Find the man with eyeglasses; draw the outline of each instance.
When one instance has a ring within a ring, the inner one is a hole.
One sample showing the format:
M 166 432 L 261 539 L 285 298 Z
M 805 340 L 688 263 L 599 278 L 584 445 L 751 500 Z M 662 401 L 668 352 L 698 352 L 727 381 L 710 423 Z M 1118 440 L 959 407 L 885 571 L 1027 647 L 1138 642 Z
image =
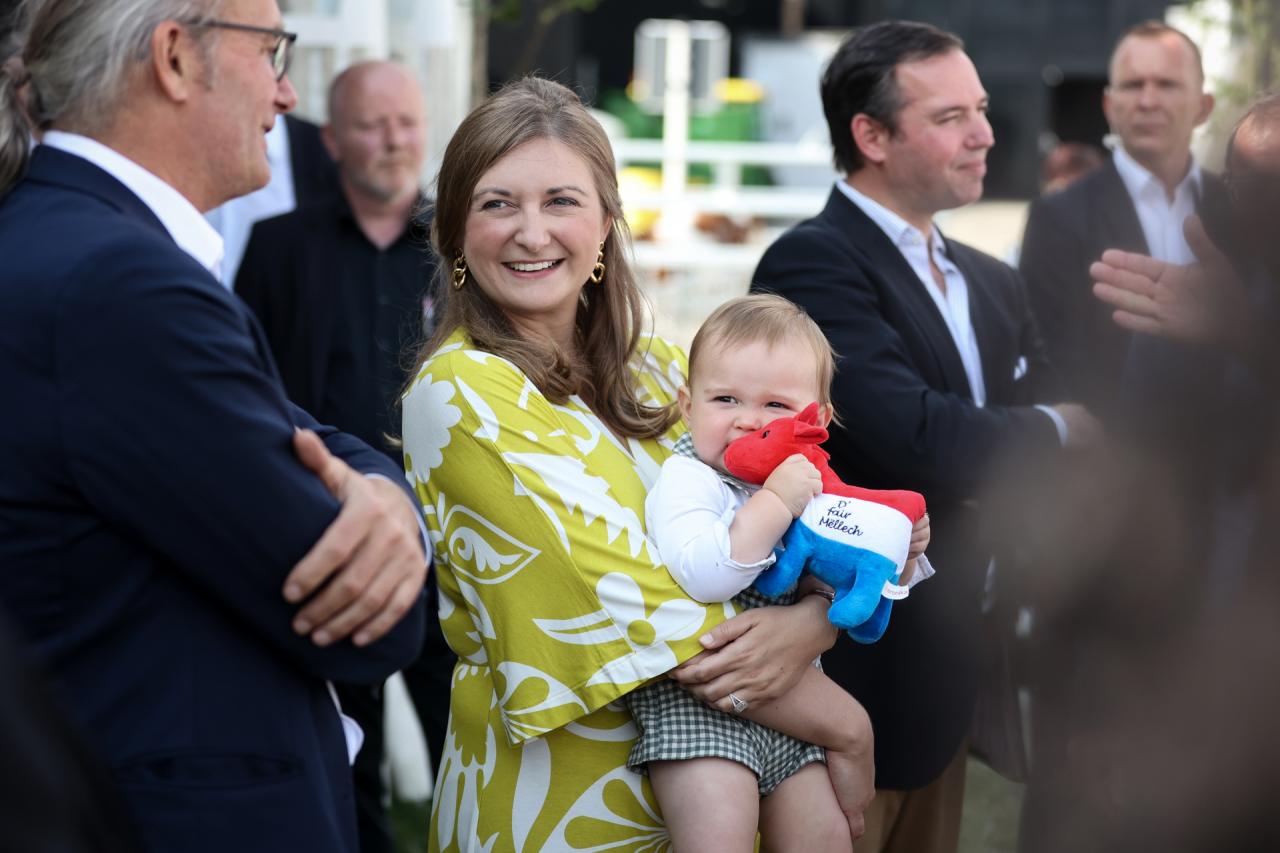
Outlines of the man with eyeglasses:
M 199 213 L 263 185 L 269 177 L 264 134 L 297 100 L 286 74 L 291 41 L 274 0 L 45 0 L 32 4 L 20 63 L 6 63 L 0 74 L 0 376 L 7 416 L 0 425 L 0 603 L 99 758 L 105 763 L 149 851 L 358 851 L 349 762 L 360 742 L 337 710 L 329 681 L 376 683 L 414 659 L 422 643 L 425 557 L 416 511 L 397 466 L 367 445 L 318 423 L 287 400 L 261 329 L 248 309 L 216 281 L 221 241 Z M 33 153 L 27 119 L 43 134 Z

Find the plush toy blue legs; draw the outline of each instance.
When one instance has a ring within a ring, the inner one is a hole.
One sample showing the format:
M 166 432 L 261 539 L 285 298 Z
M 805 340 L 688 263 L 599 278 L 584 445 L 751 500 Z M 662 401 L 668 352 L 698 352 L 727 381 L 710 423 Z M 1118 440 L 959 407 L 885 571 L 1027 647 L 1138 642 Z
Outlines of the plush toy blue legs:
M 796 522 L 783 537 L 784 550 L 780 551 L 775 565 L 755 579 L 754 587 L 765 595 L 777 596 L 793 588 L 805 568 L 837 592 L 828 614 L 829 622 L 848 631 L 855 640 L 865 643 L 875 642 L 885 632 L 893 601 L 880 596 L 885 582 L 896 577 L 897 565 L 879 553 L 849 546 L 821 537 Z
M 782 550 L 776 551 L 777 557 L 775 564 L 756 578 L 753 585 L 761 593 L 768 596 L 778 596 L 792 589 L 798 580 L 812 551 L 812 544 L 807 529 L 794 522 L 782 538 Z
M 876 642 L 883 634 L 889 621 L 893 600 L 882 596 L 870 617 L 860 624 L 848 630 L 849 637 L 860 643 L 867 644 Z
M 821 580 L 831 585 L 836 591 L 835 599 L 827 616 L 832 624 L 852 632 L 872 617 L 883 599 L 881 595 L 885 581 L 894 577 L 897 566 L 882 555 L 873 552 L 851 548 L 841 555 L 842 559 L 833 560 L 831 555 L 811 560 L 809 570 Z M 873 639 L 877 639 L 884 630 L 882 625 Z M 886 609 L 885 620 L 887 625 L 888 612 Z

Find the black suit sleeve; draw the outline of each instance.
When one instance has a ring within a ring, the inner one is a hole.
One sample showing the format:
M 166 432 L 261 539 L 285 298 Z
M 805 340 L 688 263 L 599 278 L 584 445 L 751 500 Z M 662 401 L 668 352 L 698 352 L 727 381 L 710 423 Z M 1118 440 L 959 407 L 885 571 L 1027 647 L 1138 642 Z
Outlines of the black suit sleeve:
M 296 459 L 291 445 L 295 423 L 315 427 L 314 421 L 286 402 L 250 317 L 230 296 L 202 278 L 200 269 L 174 266 L 172 252 L 108 249 L 86 263 L 86 270 L 112 270 L 94 283 L 93 297 L 69 302 L 58 333 L 59 419 L 70 467 L 80 492 L 101 516 L 165 556 L 184 581 L 221 604 L 302 669 L 322 678 L 358 683 L 379 681 L 414 658 L 422 641 L 423 611 L 418 605 L 383 640 L 361 649 L 346 641 L 322 649 L 290 630 L 296 607 L 282 599 L 283 579 L 334 519 L 339 507 L 318 479 Z M 322 428 L 327 445 L 359 470 L 399 475 L 380 455 L 353 439 Z
M 831 436 L 833 457 L 856 460 L 858 469 L 877 485 L 916 488 L 931 501 L 962 501 L 975 497 L 994 454 L 1014 444 L 1027 443 L 1048 448 L 1059 444 L 1055 426 L 1044 413 L 1027 406 L 976 405 L 960 395 L 938 390 L 923 377 L 916 361 L 923 332 L 901 302 L 876 289 L 864 258 L 854 250 L 844 251 L 845 236 L 817 228 L 798 228 L 779 240 L 764 254 L 751 289 L 775 292 L 803 307 L 821 327 L 839 357 L 832 395 L 845 427 Z M 914 328 L 915 347 L 909 346 L 900 329 Z
M 287 250 L 277 239 L 273 240 L 271 219 L 253 225 L 235 280 L 234 291 L 249 307 L 257 318 L 266 336 L 277 364 L 282 362 L 282 348 L 286 346 L 291 332 L 290 321 L 296 309 L 290 297 L 290 279 L 286 264 L 281 261 Z

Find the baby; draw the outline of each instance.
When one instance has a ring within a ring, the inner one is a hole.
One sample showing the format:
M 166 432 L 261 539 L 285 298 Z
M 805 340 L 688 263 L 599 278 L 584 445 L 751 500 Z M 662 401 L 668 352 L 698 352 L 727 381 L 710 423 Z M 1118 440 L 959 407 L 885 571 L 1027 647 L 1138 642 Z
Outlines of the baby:
M 794 594 L 771 599 L 747 587 L 774 562 L 773 547 L 822 486 L 818 470 L 798 453 L 779 465 L 760 488 L 743 483 L 726 474 L 723 457 L 728 444 L 777 418 L 796 415 L 813 401 L 820 402 L 824 427 L 831 419 L 830 385 L 834 372 L 833 352 L 819 328 L 804 312 L 779 296 L 755 295 L 732 300 L 714 311 L 695 336 L 690 352 L 689 384 L 679 391 L 679 403 L 690 432 L 678 444 L 646 501 L 646 525 L 672 575 L 690 596 L 702 602 L 728 601 L 744 608 L 792 602 Z M 669 679 L 649 684 L 630 694 L 627 700 L 641 732 L 627 765 L 648 774 L 676 850 L 752 851 L 758 829 L 767 848 L 848 851 L 862 826 L 862 813 L 874 793 L 871 732 L 868 717 L 856 700 L 814 667 L 787 694 L 771 702 L 752 704 L 747 688 L 726 697 L 732 714 L 709 708 Z M 925 560 L 917 573 L 915 562 L 929 541 L 927 516 L 914 528 L 903 584 L 932 573 Z M 830 590 L 810 590 L 829 598 Z

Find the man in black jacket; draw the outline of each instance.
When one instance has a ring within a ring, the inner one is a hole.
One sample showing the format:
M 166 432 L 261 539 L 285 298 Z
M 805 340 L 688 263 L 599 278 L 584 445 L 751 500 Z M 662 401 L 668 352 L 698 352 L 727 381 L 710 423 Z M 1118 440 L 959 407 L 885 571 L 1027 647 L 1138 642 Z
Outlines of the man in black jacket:
M 935 213 L 975 201 L 982 193 L 986 154 L 994 142 L 986 115 L 987 96 L 959 38 L 927 25 L 890 21 L 856 30 L 839 48 L 823 77 L 822 96 L 838 167 L 845 172 L 821 214 L 789 231 L 764 253 L 752 288 L 776 292 L 804 307 L 819 322 L 841 360 L 832 391 L 843 424 L 828 440 L 833 466 L 845 481 L 873 488 L 909 488 L 925 493 L 933 523 L 932 557 L 939 573 L 898 609 L 883 639 L 867 647 L 842 639 L 824 659 L 824 669 L 865 705 L 875 729 L 877 792 L 858 851 L 955 851 L 964 785 L 965 740 L 972 721 L 979 665 L 980 599 L 994 549 L 981 533 L 986 517 L 975 500 L 1000 453 L 1058 454 L 1061 445 L 1086 442 L 1095 428 L 1091 417 L 1077 405 L 1035 406 L 1062 398 L 1044 357 L 1020 279 L 1010 267 L 944 237 L 933 223 Z

